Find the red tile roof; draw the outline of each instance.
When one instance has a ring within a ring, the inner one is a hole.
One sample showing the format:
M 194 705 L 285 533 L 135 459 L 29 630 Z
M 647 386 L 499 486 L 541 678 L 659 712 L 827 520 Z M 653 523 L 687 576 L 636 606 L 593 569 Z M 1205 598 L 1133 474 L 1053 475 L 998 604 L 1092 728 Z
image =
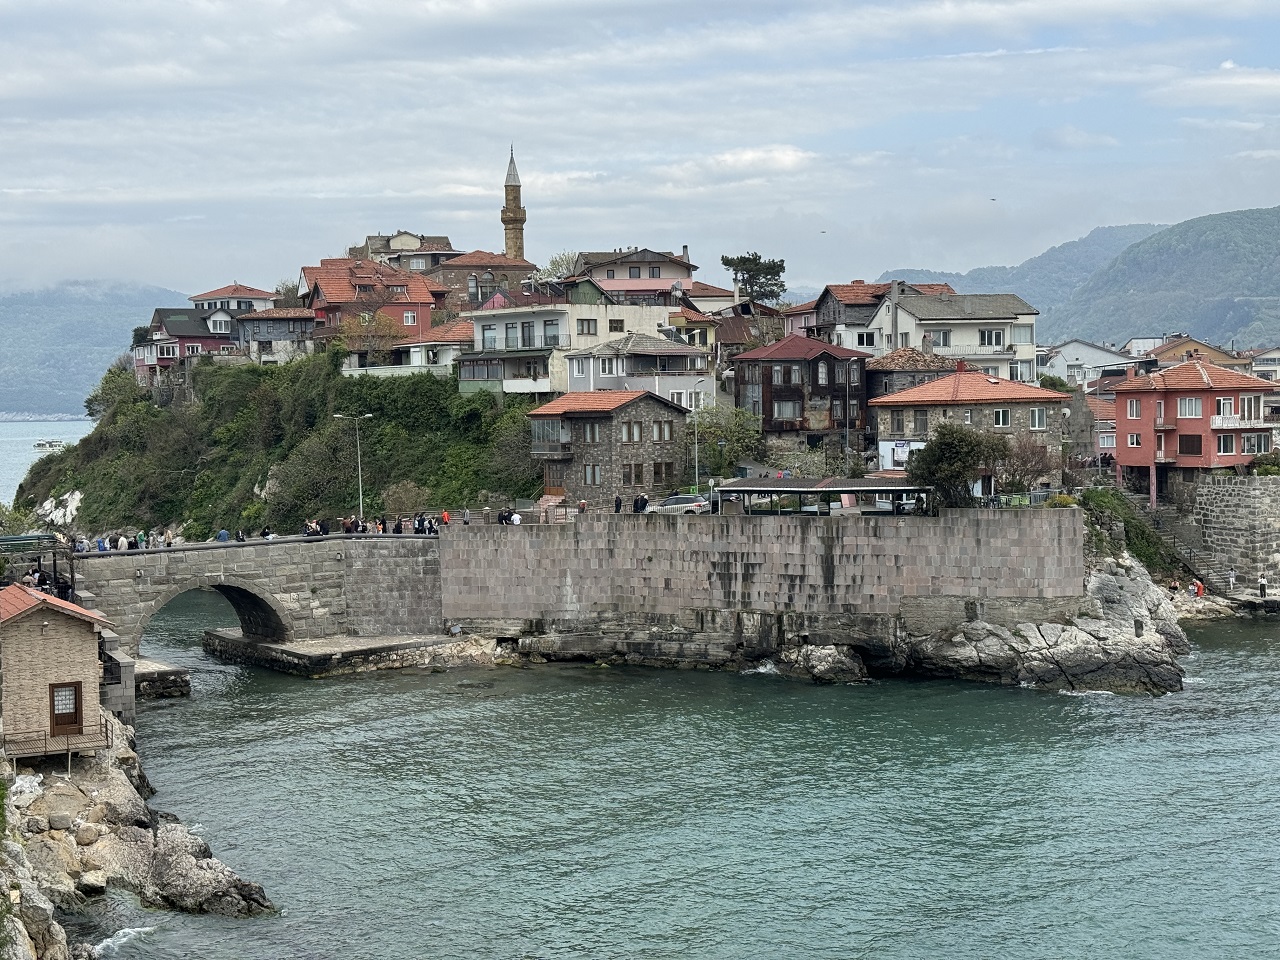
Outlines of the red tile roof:
M 1184 336 L 1166 342 L 1147 351 L 1145 356 L 1162 359 L 1172 355 L 1176 357 L 1190 351 L 1208 350 L 1223 356 L 1230 356 L 1231 352 L 1188 336 Z
M 813 312 L 816 308 L 818 300 L 816 299 L 810 301 L 792 306 L 782 311 L 784 315 L 790 316 Z
M 529 417 L 606 413 L 616 410 L 646 396 L 651 396 L 659 401 L 663 399 L 645 390 L 599 390 L 567 393 L 556 399 L 529 412 Z
M 1013 402 L 1059 402 L 1069 400 L 1069 395 L 1025 383 L 1002 379 L 977 371 L 961 371 L 927 383 L 868 401 L 869 405 L 884 406 L 915 406 L 937 404 L 947 404 Z
M 450 269 L 471 266 L 497 267 L 530 272 L 537 269 L 536 265 L 527 260 L 507 257 L 506 255 L 480 250 L 475 250 L 442 262 L 436 269 Z
M 750 350 L 739 355 L 736 359 L 741 360 L 807 360 L 812 359 L 824 353 L 839 359 L 869 358 L 871 354 L 829 344 L 824 341 L 797 334 L 790 334 L 775 343 Z
M 1113 392 L 1127 392 L 1181 390 L 1254 390 L 1271 391 L 1275 386 L 1272 382 L 1223 367 L 1205 360 L 1190 360 L 1149 374 L 1121 380 L 1114 385 Z
M 714 298 L 733 297 L 734 293 L 732 290 L 723 288 L 695 280 L 686 292 L 688 296 Z
M 858 279 L 847 284 L 828 284 L 825 290 L 842 303 L 848 305 L 869 305 L 878 303 L 891 290 L 891 283 L 869 283 Z M 948 284 L 906 284 L 906 289 L 927 295 L 955 294 L 954 289 Z
M 461 319 L 433 327 L 424 331 L 423 343 L 474 343 L 474 325 L 472 320 Z
M 418 274 L 402 270 L 376 261 L 347 258 L 322 259 L 318 267 L 303 267 L 302 272 L 311 290 L 318 286 L 326 302 L 339 304 L 355 302 L 358 298 L 357 285 L 372 286 L 384 290 L 392 286 L 404 286 L 407 293 L 394 295 L 394 302 L 433 303 L 436 294 L 447 294 L 449 289 Z
M 194 295 L 189 298 L 192 302 L 225 298 L 274 299 L 276 295 L 274 291 L 267 291 L 236 283 L 200 294 Z
M 669 315 L 669 320 L 683 319 L 690 322 L 716 325 L 717 321 L 709 316 L 698 311 L 682 305 L 678 310 L 672 311 Z
M 9 622 L 42 605 L 46 605 L 77 618 L 109 627 L 113 626 L 110 621 L 77 605 L 19 584 L 14 584 L 0 590 L 0 624 Z
M 1086 401 L 1088 408 L 1096 420 L 1114 421 L 1116 417 L 1116 401 L 1108 400 L 1093 396 L 1087 396 Z

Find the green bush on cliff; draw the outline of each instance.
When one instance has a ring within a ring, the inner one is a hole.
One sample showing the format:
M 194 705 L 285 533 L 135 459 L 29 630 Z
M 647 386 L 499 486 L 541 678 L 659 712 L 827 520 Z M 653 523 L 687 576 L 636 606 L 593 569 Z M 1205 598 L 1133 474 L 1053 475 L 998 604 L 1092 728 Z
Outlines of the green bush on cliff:
M 382 490 L 407 480 L 430 495 L 418 508 L 459 507 L 474 500 L 479 490 L 499 491 L 513 497 L 536 495 L 542 476 L 529 455 L 527 405 L 500 401 L 489 393 L 459 395 L 455 381 L 422 374 L 395 378 L 341 377 L 339 354 L 328 352 L 279 366 L 197 364 L 191 372 L 195 402 L 162 405 L 134 384 L 131 373 L 112 368 L 85 405 L 99 423 L 81 442 L 35 463 L 19 490 L 19 502 L 28 505 L 77 489 L 85 495 L 75 525 L 85 532 L 156 527 L 182 521 L 188 539 L 205 539 L 220 528 L 253 530 L 265 525 L 291 533 L 309 517 L 346 515 L 358 509 L 354 423 L 333 418 L 336 413 L 373 414 L 360 422 L 366 515 L 382 510 Z
M 1139 513 L 1120 491 L 1110 487 L 1094 487 L 1082 491 L 1079 504 L 1085 509 L 1090 536 L 1095 547 L 1102 552 L 1114 552 L 1118 547 L 1107 532 L 1116 520 L 1124 524 L 1125 544 L 1130 552 L 1154 575 L 1176 573 L 1180 568 L 1180 561 L 1166 545 L 1149 521 Z

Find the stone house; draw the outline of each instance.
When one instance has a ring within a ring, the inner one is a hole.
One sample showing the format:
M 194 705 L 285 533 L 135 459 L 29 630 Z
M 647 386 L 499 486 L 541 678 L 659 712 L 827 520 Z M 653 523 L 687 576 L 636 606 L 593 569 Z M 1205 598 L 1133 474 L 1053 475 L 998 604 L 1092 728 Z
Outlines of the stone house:
M 983 432 L 1010 436 L 1028 435 L 1053 452 L 1061 450 L 1064 434 L 1062 409 L 1072 398 L 1067 394 L 962 368 L 957 372 L 922 385 L 870 400 L 868 405 L 874 417 L 879 470 L 903 470 L 910 450 L 923 447 L 942 422 L 956 422 Z
M 714 379 L 709 369 L 709 351 L 662 337 L 633 333 L 619 339 L 567 354 L 569 392 L 627 389 L 648 391 L 691 410 L 715 405 Z
M 864 362 L 869 354 L 835 346 L 818 339 L 793 334 L 771 344 L 743 352 L 735 358 L 733 379 L 736 405 L 760 416 L 765 443 L 791 450 L 801 447 L 815 448 L 831 437 L 856 450 L 861 436 L 865 398 Z
M 425 275 L 448 290 L 447 304 L 452 309 L 461 311 L 478 309 L 498 291 L 519 290 L 523 282 L 537 270 L 537 265 L 527 260 L 482 250 L 474 250 L 449 259 L 428 270 Z
M 644 390 L 598 390 L 589 392 L 568 393 L 529 412 L 533 434 L 532 455 L 544 463 L 545 495 L 564 497 L 569 503 L 610 501 L 621 495 L 628 509 L 637 494 L 666 493 L 678 486 L 685 464 L 686 408 Z
M 911 347 L 902 347 L 887 354 L 866 361 L 867 397 L 874 398 L 897 392 L 939 379 L 956 371 L 958 361 Z
M 109 728 L 99 704 L 100 686 L 105 678 L 99 644 L 111 624 L 96 613 L 22 585 L 12 585 L 0 590 L 0 715 L 3 720 L 3 749 L 9 758 L 96 750 L 109 745 Z

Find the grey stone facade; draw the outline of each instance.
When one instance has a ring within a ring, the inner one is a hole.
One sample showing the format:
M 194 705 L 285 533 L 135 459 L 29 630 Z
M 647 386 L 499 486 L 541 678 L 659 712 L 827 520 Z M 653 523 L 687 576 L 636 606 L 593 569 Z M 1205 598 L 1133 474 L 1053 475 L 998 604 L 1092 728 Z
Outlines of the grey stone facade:
M 1062 404 L 1040 401 L 1027 403 L 1005 402 L 985 404 L 963 403 L 950 406 L 934 405 L 876 405 L 871 408 L 875 413 L 878 438 L 882 440 L 909 439 L 927 440 L 942 422 L 951 422 L 971 427 L 984 433 L 1008 435 L 1028 434 L 1053 451 L 1059 450 L 1063 440 L 1063 418 L 1061 414 Z M 1032 409 L 1043 410 L 1044 429 L 1031 429 Z M 1009 426 L 996 425 L 997 411 L 1008 411 Z M 927 423 L 924 430 L 917 429 L 916 411 L 923 413 Z M 902 412 L 902 428 L 896 429 L 893 415 L 894 411 Z
M 1235 566 L 1240 586 L 1251 589 L 1256 583 L 1259 574 L 1265 573 L 1274 590 L 1280 589 L 1280 477 L 1202 476 L 1195 487 L 1193 517 L 1200 530 L 1204 547 L 1213 557 L 1215 564 L 1223 569 Z

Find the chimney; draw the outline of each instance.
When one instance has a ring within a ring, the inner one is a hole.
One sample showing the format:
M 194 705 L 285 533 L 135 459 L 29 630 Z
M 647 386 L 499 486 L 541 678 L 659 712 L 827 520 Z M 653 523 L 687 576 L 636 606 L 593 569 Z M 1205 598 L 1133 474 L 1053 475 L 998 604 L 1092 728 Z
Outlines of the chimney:
M 966 372 L 968 369 L 966 362 L 962 359 L 956 360 L 956 372 Z
M 687 244 L 682 245 L 682 250 L 681 259 L 688 263 L 689 260 L 689 248 Z
M 921 351 L 926 355 L 933 356 L 934 348 L 933 332 L 927 332 L 922 336 L 921 343 Z

